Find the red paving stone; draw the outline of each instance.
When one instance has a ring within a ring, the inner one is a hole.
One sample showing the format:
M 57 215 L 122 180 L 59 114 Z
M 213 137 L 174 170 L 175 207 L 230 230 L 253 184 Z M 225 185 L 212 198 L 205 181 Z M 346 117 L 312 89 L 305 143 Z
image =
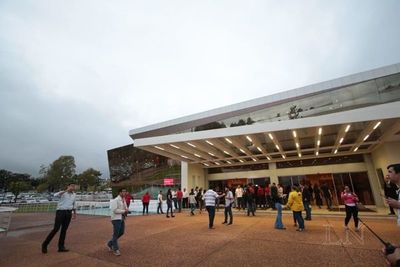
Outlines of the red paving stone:
M 14 214 L 11 229 L 7 237 L 0 238 L 0 266 L 124 266 L 298 266 L 385 266 L 385 261 L 380 252 L 381 244 L 365 227 L 359 234 L 352 232 L 347 236 L 343 226 L 343 217 L 333 217 L 315 216 L 311 222 L 306 221 L 306 232 L 300 233 L 295 231 L 291 214 L 284 214 L 284 223 L 288 230 L 274 230 L 273 225 L 275 218 L 271 213 L 259 213 L 254 217 L 248 217 L 240 213 L 234 213 L 234 224 L 229 226 L 222 225 L 223 213 L 217 213 L 215 223 L 216 229 L 208 230 L 208 213 L 192 216 L 185 212 L 168 219 L 164 215 L 132 216 L 126 222 L 126 232 L 119 242 L 122 256 L 118 257 L 109 252 L 105 245 L 111 234 L 112 228 L 108 217 L 79 215 L 77 220 L 72 222 L 67 235 L 66 245 L 71 251 L 67 253 L 58 253 L 56 247 L 58 234 L 50 245 L 48 254 L 42 254 L 39 246 L 53 226 L 54 214 Z M 387 240 L 395 242 L 400 239 L 400 229 L 393 218 L 383 218 L 365 219 L 369 226 Z

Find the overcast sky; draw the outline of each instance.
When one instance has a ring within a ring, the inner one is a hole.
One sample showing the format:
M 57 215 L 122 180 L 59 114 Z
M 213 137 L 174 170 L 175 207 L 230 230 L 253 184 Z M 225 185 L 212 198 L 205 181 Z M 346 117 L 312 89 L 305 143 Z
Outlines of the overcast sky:
M 264 1 L 189 1 L 146 1 L 20 0 L 0 0 L 0 167 L 16 172 L 26 172 L 37 177 L 40 165 L 48 165 L 62 155 L 74 155 L 78 172 L 90 167 L 100 170 L 105 178 L 109 176 L 106 150 L 131 143 L 128 130 L 223 106 L 391 64 L 400 62 L 400 1 L 365 1 Z

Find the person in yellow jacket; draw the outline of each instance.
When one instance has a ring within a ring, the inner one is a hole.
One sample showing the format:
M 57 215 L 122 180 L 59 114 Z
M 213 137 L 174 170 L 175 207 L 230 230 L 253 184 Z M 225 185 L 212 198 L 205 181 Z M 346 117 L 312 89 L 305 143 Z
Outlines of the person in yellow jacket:
M 304 208 L 303 202 L 302 199 L 302 194 L 298 186 L 292 186 L 292 190 L 289 195 L 287 204 L 287 208 L 291 209 L 296 220 L 298 224 L 298 229 L 295 231 L 300 231 L 300 232 L 304 231 L 304 220 L 302 216 L 302 212 Z

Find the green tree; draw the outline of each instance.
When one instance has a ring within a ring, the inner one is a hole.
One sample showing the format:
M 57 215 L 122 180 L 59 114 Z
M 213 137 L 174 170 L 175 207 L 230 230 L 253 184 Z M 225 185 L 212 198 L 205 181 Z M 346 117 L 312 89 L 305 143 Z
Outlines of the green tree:
M 8 186 L 13 176 L 13 173 L 4 169 L 1 169 L 0 172 L 0 189 L 5 191 L 5 193 L 8 189 Z
M 77 182 L 80 186 L 82 191 L 87 191 L 89 186 L 93 186 L 95 189 L 95 191 L 100 184 L 100 178 L 101 174 L 99 171 L 92 168 L 89 168 L 77 176 Z
M 75 161 L 73 156 L 61 156 L 50 165 L 45 172 L 44 177 L 47 182 L 49 187 L 49 191 L 59 190 L 64 187 L 67 182 L 72 182 L 75 175 L 76 169 Z M 41 171 L 45 169 L 42 168 Z
M 9 185 L 9 190 L 13 193 L 15 197 L 15 202 L 20 193 L 26 190 L 30 189 L 30 185 L 28 182 L 20 180 L 16 180 L 18 181 L 11 181 Z

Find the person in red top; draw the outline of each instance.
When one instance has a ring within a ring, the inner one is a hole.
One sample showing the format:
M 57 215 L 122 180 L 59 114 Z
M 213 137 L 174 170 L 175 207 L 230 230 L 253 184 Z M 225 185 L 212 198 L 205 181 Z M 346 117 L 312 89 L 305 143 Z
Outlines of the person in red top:
M 358 199 L 357 195 L 350 190 L 349 186 L 345 185 L 344 190 L 341 194 L 341 198 L 343 201 L 345 205 L 346 210 L 345 225 L 345 229 L 348 230 L 348 226 L 347 226 L 350 220 L 352 215 L 354 220 L 355 226 L 355 230 L 357 231 L 359 230 L 358 225 L 358 209 L 356 204 L 358 201 Z
M 178 206 L 178 212 L 180 213 L 182 208 L 182 204 L 183 192 L 182 193 L 181 188 L 178 188 L 177 193 L 176 191 Z
M 129 208 L 131 201 L 133 202 L 132 199 L 133 201 L 132 195 L 128 192 L 127 192 L 124 198 L 125 198 L 125 200 L 128 210 L 129 210 Z M 128 211 L 128 213 L 130 213 L 132 212 Z
M 259 204 L 259 208 L 265 208 L 266 199 L 265 196 L 265 191 L 261 184 L 258 188 L 257 193 L 259 203 L 257 204 Z
M 146 209 L 146 213 L 148 216 L 148 210 L 150 199 L 150 197 L 149 192 L 147 192 L 142 196 L 143 210 L 143 216 L 145 212 Z

